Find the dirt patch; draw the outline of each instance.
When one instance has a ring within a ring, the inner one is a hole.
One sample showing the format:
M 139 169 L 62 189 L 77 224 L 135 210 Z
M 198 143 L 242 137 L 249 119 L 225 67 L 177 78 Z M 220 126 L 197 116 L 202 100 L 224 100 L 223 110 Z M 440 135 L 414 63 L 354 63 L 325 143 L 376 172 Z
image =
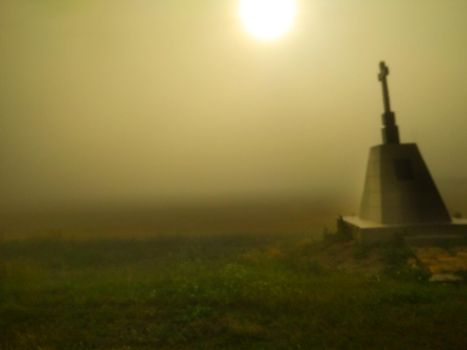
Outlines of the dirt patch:
M 431 275 L 444 274 L 467 274 L 467 246 L 446 248 L 431 246 L 433 247 L 423 247 L 413 248 L 414 253 L 420 263 Z

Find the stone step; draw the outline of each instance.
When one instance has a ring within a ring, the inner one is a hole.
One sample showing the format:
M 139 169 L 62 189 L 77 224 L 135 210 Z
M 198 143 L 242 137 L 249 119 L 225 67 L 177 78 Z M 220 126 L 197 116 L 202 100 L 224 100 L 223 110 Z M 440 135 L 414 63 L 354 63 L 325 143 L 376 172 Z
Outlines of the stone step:
M 467 245 L 467 235 L 441 234 L 435 235 L 422 235 L 408 236 L 404 237 L 405 242 L 410 246 L 414 247 L 427 246 L 460 246 Z

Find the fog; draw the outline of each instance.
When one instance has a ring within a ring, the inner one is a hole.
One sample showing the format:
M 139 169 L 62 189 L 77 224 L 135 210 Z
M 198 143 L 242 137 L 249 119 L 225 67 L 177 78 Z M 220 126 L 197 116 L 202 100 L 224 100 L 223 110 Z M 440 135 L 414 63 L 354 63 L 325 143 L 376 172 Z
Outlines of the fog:
M 392 71 L 389 80 L 392 100 L 403 142 L 417 142 L 436 180 L 444 191 L 454 182 L 465 189 L 467 131 L 467 2 L 463 0 L 424 0 L 379 2 L 368 0 L 300 1 L 298 18 L 293 30 L 280 40 L 267 43 L 256 41 L 244 31 L 237 16 L 237 1 L 203 0 L 194 1 L 104 0 L 1 0 L 0 5 L 0 203 L 3 211 L 72 206 L 113 205 L 168 205 L 173 203 L 224 202 L 276 198 L 342 198 L 358 206 L 369 147 L 380 142 L 382 103 L 377 75 L 379 61 L 384 58 Z

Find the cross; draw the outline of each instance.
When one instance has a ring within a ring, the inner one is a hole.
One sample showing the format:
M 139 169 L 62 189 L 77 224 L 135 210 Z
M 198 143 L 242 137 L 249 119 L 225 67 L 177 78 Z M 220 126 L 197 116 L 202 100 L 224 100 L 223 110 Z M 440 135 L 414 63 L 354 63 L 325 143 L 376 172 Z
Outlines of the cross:
M 389 69 L 387 65 L 386 65 L 384 61 L 383 61 L 381 62 L 380 63 L 380 72 L 378 77 L 381 82 L 386 81 L 389 74 Z
M 381 62 L 380 63 L 380 72 L 378 76 L 379 81 L 381 81 L 383 90 L 383 101 L 384 105 L 385 113 L 389 113 L 391 112 L 390 103 L 389 91 L 388 86 L 387 77 L 389 74 L 389 69 L 387 65 L 386 65 L 384 61 L 383 61 Z

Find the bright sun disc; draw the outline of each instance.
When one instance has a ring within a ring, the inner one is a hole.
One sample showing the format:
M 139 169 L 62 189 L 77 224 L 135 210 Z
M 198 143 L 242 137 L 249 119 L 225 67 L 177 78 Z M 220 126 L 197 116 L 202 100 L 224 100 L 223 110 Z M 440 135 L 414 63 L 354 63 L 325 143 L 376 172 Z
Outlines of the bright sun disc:
M 246 30 L 255 37 L 261 40 L 272 40 L 280 37 L 290 30 L 296 17 L 297 8 L 295 0 L 240 0 L 239 13 L 240 18 Z

